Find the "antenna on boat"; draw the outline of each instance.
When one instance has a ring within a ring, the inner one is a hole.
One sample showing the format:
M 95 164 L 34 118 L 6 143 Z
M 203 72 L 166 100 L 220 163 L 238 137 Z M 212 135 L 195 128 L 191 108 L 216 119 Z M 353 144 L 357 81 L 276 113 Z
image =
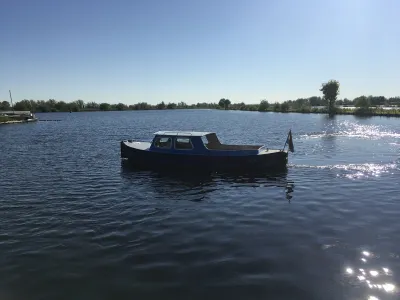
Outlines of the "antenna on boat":
M 13 110 L 13 113 L 15 113 L 12 99 L 11 90 L 9 90 L 10 97 L 12 110 Z

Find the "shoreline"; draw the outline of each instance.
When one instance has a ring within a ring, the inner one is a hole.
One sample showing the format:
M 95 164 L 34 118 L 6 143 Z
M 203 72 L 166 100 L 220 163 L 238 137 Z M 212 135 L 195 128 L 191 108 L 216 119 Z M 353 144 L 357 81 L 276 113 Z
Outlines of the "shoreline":
M 337 111 L 337 112 L 333 114 L 333 116 L 338 115 L 352 115 L 362 117 L 400 117 L 400 110 L 395 110 L 390 113 L 380 111 L 378 112 L 368 111 L 368 112 L 348 111 Z M 283 113 L 290 113 L 311 114 L 324 114 L 329 115 L 329 113 L 324 111 L 323 112 L 315 111 L 310 112 L 306 111 L 307 112 L 299 111 L 289 111 L 287 112 L 280 112 Z
M 378 111 L 357 109 L 355 110 L 347 110 L 339 109 L 332 115 L 352 115 L 366 117 L 378 116 L 383 117 L 400 117 L 400 109 L 394 110 L 380 110 Z M 262 111 L 256 110 L 234 109 L 227 109 L 227 110 L 215 108 L 207 108 L 206 110 L 234 111 L 238 111 L 259 112 L 266 113 L 270 112 L 277 113 L 289 113 L 312 114 L 324 114 L 328 115 L 329 113 L 324 110 L 316 110 L 312 111 L 304 110 L 289 110 L 285 111 L 273 110 L 266 110 Z M 130 110 L 131 109 L 123 110 L 82 110 L 71 113 L 92 112 L 107 112 L 130 111 L 168 111 L 191 110 L 201 110 L 206 108 L 183 108 L 181 109 L 152 109 Z M 69 113 L 60 111 L 61 112 L 36 112 L 39 113 Z
M 389 118 L 392 117 L 396 118 L 400 117 L 400 109 L 385 110 L 379 109 L 361 109 L 363 108 L 353 109 L 337 108 L 336 112 L 331 116 L 340 115 L 353 115 L 359 117 L 385 117 Z M 321 114 L 330 115 L 327 111 L 323 109 L 303 109 L 295 110 L 289 109 L 284 111 L 280 110 L 269 109 L 260 111 L 261 110 L 249 109 L 231 109 L 209 108 L 205 109 L 208 110 L 235 111 L 259 112 L 264 113 L 281 113 L 285 114 L 287 113 L 310 114 Z M 49 114 L 56 113 L 70 113 L 93 112 L 107 112 L 130 111 L 159 111 L 193 110 L 200 110 L 205 108 L 183 108 L 170 109 L 164 108 L 166 109 L 143 109 L 133 110 L 129 109 L 123 110 L 95 110 L 91 109 L 87 110 L 82 110 L 74 112 L 55 111 L 49 112 L 36 112 L 39 113 Z M 29 123 L 39 121 L 41 120 L 37 116 L 33 119 L 23 120 L 14 120 L 11 118 L 0 118 L 0 125 L 13 124 Z
M 14 120 L 4 121 L 0 122 L 0 125 L 17 124 L 26 123 L 30 123 L 38 121 L 38 118 L 34 118 L 36 119 L 22 120 Z

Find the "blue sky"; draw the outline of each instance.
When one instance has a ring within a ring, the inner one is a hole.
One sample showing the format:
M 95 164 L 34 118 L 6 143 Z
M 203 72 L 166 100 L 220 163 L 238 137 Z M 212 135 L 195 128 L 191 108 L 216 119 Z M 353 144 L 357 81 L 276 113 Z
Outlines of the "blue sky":
M 8 89 L 12 90 L 14 101 L 25 99 L 50 99 L 69 101 L 77 100 L 130 104 L 145 101 L 151 103 L 184 101 L 188 103 L 205 102 L 216 102 L 221 98 L 228 98 L 233 102 L 258 103 L 262 98 L 273 102 L 319 95 L 320 84 L 334 78 L 341 83 L 340 98 L 353 98 L 360 95 L 400 96 L 400 0 L 340 0 L 332 1 L 310 0 L 242 0 L 168 0 L 133 0 L 107 1 L 70 0 L 66 1 L 44 0 L 4 0 L 0 5 L 0 100 L 8 100 Z

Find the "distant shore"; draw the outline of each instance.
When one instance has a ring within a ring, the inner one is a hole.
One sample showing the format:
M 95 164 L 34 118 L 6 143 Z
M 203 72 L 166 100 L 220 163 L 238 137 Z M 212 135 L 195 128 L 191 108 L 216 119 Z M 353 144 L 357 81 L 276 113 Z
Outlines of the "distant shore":
M 366 116 L 371 116 L 394 117 L 400 117 L 400 109 L 388 109 L 370 108 L 366 109 L 362 108 L 351 109 L 341 108 L 337 108 L 335 112 L 335 115 L 344 115 Z M 317 109 L 313 110 L 290 110 L 286 111 L 289 113 L 320 114 L 328 114 L 328 111 L 325 109 Z
M 341 108 L 337 108 L 335 114 L 338 115 L 345 115 L 368 116 L 396 117 L 400 117 L 400 109 L 390 109 L 370 108 L 366 109 L 360 108 L 353 109 Z M 255 109 L 227 109 L 227 111 L 241 111 L 264 112 L 287 113 L 315 114 L 328 114 L 327 110 L 322 108 L 318 109 L 306 109 L 289 109 L 284 111 L 280 110 L 269 109 L 260 111 Z M 181 110 L 185 109 L 190 110 L 203 109 L 207 108 L 192 108 L 170 109 L 161 109 L 153 108 L 151 109 L 139 109 L 131 110 L 133 109 L 117 110 L 119 109 L 111 110 L 106 111 L 162 111 Z M 74 112 L 104 112 L 104 110 L 94 109 L 85 109 Z M 218 108 L 208 108 L 206 109 L 219 110 L 225 110 Z
M 336 108 L 335 115 L 351 115 L 369 117 L 375 116 L 386 117 L 400 117 L 400 109 L 392 109 L 370 108 L 366 109 L 362 108 L 351 109 L 345 108 Z M 282 110 L 267 109 L 262 111 L 254 109 L 229 109 L 228 107 L 227 111 L 243 111 L 264 112 L 287 113 L 315 114 L 328 114 L 328 110 L 324 108 L 320 108 L 306 109 L 305 108 L 299 109 L 290 109 L 282 111 Z M 0 116 L 0 124 L 10 124 L 32 122 L 39 120 L 37 118 L 29 120 L 17 120 L 14 118 Z M 130 109 L 120 110 L 117 109 L 113 110 L 106 110 L 109 111 L 155 111 L 170 110 L 195 109 L 206 109 L 204 108 L 193 108 L 171 109 L 161 109 L 153 108 L 151 109 L 138 109 L 134 110 Z M 87 112 L 104 112 L 104 110 L 96 109 L 83 109 L 72 113 Z M 214 110 L 224 110 L 219 108 L 207 108 Z M 45 113 L 52 113 L 57 111 L 51 111 L 49 112 L 42 112 Z
M 400 97 L 396 97 L 386 98 L 382 96 L 361 96 L 351 100 L 346 99 L 335 100 L 329 114 L 328 101 L 323 97 L 314 96 L 307 98 L 300 98 L 296 100 L 290 100 L 280 103 L 271 103 L 266 100 L 262 100 L 257 104 L 247 104 L 243 102 L 237 103 L 231 103 L 229 99 L 221 98 L 218 103 L 203 102 L 194 104 L 188 104 L 184 102 L 172 103 L 166 103 L 163 101 L 157 104 L 151 104 L 144 102 L 128 105 L 122 103 L 114 104 L 107 103 L 85 102 L 82 100 L 78 100 L 70 102 L 58 101 L 54 99 L 44 100 L 23 100 L 18 102 L 12 106 L 6 101 L 0 102 L 0 117 L 2 112 L 13 109 L 15 111 L 26 111 L 34 113 L 61 112 L 66 112 L 70 113 L 79 112 L 116 111 L 180 110 L 183 109 L 207 109 L 239 111 L 275 112 L 284 113 L 302 113 L 340 115 L 374 116 L 395 117 L 400 117 Z M 3 121 L 0 121 L 1 124 L 7 121 Z

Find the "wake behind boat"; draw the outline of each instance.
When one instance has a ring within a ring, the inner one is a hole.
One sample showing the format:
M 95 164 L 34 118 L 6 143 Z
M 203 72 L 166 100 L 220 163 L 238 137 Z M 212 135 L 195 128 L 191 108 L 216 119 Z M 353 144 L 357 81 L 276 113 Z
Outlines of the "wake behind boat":
M 219 140 L 215 132 L 197 132 L 175 131 L 159 131 L 154 133 L 154 137 L 152 142 L 146 142 L 130 140 L 124 140 L 120 142 L 121 158 L 128 160 L 132 165 L 148 169 L 164 169 L 173 170 L 183 168 L 191 169 L 220 170 L 266 170 L 281 168 L 286 166 L 288 161 L 288 150 L 285 150 L 286 145 L 289 144 L 289 151 L 294 152 L 291 130 L 288 135 L 283 149 L 272 149 L 268 148 L 264 145 L 234 145 L 222 144 Z

